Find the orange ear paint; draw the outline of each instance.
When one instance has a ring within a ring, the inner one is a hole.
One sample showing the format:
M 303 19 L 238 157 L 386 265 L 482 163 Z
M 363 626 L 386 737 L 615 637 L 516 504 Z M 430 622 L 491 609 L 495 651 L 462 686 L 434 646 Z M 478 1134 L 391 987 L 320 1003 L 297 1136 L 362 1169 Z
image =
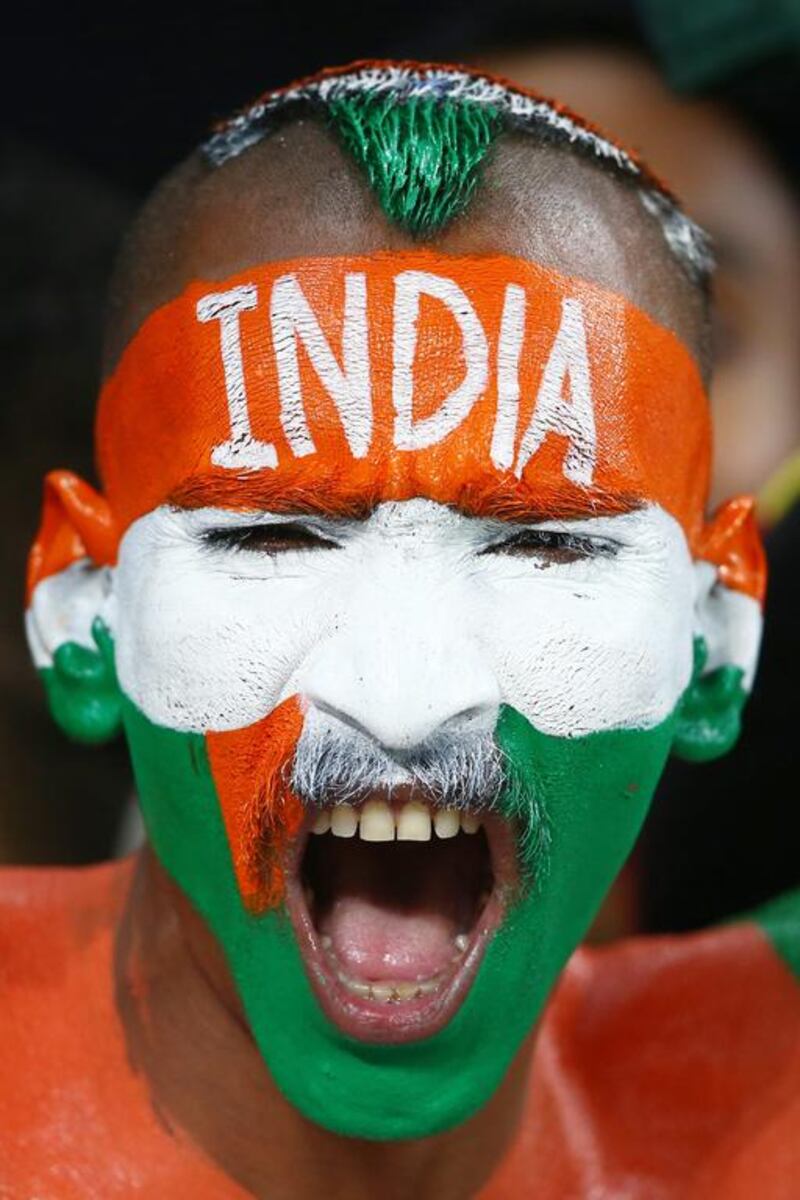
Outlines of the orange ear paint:
M 33 590 L 40 581 L 64 569 L 79 559 L 88 556 L 97 565 L 107 565 L 115 563 L 118 540 L 118 532 L 107 500 L 72 472 L 57 469 L 45 477 L 42 515 L 39 530 L 30 552 L 28 562 L 26 603 L 30 603 Z
M 146 320 L 102 391 L 98 419 L 99 465 L 112 509 L 123 527 L 170 498 L 185 504 L 259 507 L 260 486 L 265 500 L 304 492 L 330 511 L 420 496 L 476 511 L 475 500 L 507 510 L 592 515 L 656 501 L 679 520 L 692 544 L 700 534 L 708 481 L 710 426 L 707 402 L 695 363 L 678 339 L 624 299 L 594 285 L 518 259 L 501 256 L 454 257 L 421 250 L 256 265 L 223 282 L 196 282 Z M 314 327 L 306 338 L 295 333 L 310 312 Z M 414 295 L 414 280 L 424 277 L 427 288 Z
M 766 557 L 755 515 L 755 500 L 748 496 L 741 496 L 725 502 L 706 525 L 695 549 L 696 556 L 715 565 L 722 583 L 727 587 L 747 594 L 763 605 L 766 591 L 767 575 Z
M 238 730 L 206 733 L 206 745 L 242 901 L 254 913 L 277 905 L 283 895 L 284 873 L 280 859 L 283 851 L 297 834 L 303 819 L 303 806 L 290 790 L 287 776 L 302 729 L 303 717 L 296 697 L 292 697 L 275 708 L 260 722 Z

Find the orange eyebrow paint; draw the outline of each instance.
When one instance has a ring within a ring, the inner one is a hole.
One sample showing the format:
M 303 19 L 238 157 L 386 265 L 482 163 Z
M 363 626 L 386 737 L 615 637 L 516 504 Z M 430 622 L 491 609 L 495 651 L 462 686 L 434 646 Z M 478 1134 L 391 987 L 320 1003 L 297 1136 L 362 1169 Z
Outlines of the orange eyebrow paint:
M 146 319 L 103 389 L 98 414 L 98 466 L 119 529 L 166 501 L 258 508 L 260 497 L 314 491 L 315 502 L 332 511 L 419 496 L 481 512 L 481 496 L 498 511 L 593 514 L 655 501 L 678 519 L 693 544 L 701 528 L 708 483 L 710 433 L 708 405 L 696 364 L 679 339 L 622 297 L 540 265 L 505 256 L 454 257 L 423 250 L 353 257 L 311 258 L 257 265 L 223 281 L 195 282 Z

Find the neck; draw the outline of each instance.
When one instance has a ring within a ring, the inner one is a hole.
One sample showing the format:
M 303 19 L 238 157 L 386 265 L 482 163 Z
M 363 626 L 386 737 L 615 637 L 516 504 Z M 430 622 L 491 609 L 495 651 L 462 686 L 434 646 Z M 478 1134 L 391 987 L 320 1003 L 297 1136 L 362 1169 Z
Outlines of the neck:
M 334 1200 L 357 1200 L 375 1195 L 375 1179 L 385 1200 L 415 1199 L 458 1200 L 474 1195 L 501 1160 L 519 1126 L 531 1056 L 530 1038 L 489 1103 L 468 1122 L 446 1133 L 410 1142 L 374 1143 L 337 1136 L 307 1121 L 277 1090 L 253 1041 L 219 944 L 149 851 L 143 852 L 118 938 L 117 987 L 131 1057 L 146 1074 L 156 1108 L 168 1124 L 179 1128 L 234 1181 L 256 1195 L 289 1195 L 298 1200 L 325 1195 Z

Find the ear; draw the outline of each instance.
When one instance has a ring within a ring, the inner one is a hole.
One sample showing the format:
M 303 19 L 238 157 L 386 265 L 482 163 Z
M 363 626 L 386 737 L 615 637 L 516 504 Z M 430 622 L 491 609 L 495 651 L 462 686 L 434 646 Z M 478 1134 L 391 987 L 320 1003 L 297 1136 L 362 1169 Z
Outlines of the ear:
M 57 471 L 46 476 L 41 524 L 29 557 L 26 631 L 34 664 L 42 675 L 54 720 L 70 737 L 96 744 L 114 736 L 120 728 L 120 696 L 114 669 L 112 637 L 113 573 L 118 537 L 107 501 L 71 472 Z
M 688 761 L 709 761 L 730 751 L 740 733 L 742 712 L 755 676 L 762 626 L 762 611 L 766 582 L 766 560 L 754 513 L 754 501 L 749 497 L 740 497 L 725 504 L 703 530 L 695 548 L 695 632 L 693 676 L 679 706 L 673 751 Z

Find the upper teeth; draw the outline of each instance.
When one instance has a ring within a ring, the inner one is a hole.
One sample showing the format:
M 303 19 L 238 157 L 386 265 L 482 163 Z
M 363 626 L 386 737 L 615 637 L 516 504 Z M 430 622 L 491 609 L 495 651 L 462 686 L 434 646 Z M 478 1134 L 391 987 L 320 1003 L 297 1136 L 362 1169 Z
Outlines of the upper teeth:
M 397 840 L 404 841 L 429 841 L 433 832 L 441 839 L 453 837 L 462 829 L 466 833 L 476 833 L 482 823 L 474 814 L 462 813 L 454 809 L 430 809 L 420 801 L 410 801 L 396 811 L 384 801 L 371 798 L 360 809 L 348 804 L 340 804 L 320 811 L 311 828 L 311 833 L 320 834 L 330 831 L 334 836 L 348 838 L 359 835 L 362 840 L 377 842 Z

